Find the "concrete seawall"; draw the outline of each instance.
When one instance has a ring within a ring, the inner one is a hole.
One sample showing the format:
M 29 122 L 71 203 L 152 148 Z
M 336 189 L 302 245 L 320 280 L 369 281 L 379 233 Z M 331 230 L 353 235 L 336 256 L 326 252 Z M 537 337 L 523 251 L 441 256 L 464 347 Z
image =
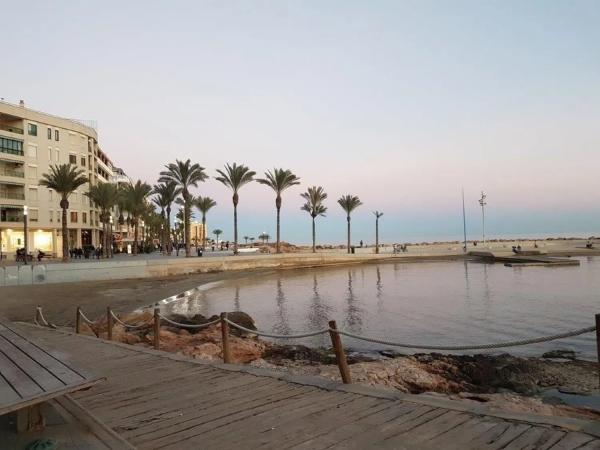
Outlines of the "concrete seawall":
M 0 286 L 7 286 L 107 280 L 115 279 L 148 278 L 199 273 L 261 269 L 279 269 L 324 266 L 395 260 L 399 262 L 410 262 L 418 260 L 426 260 L 455 259 L 461 255 L 422 255 L 410 257 L 395 255 L 358 254 L 354 255 L 336 253 L 296 254 L 213 257 L 207 258 L 196 258 L 135 259 L 136 257 L 123 261 L 104 260 L 89 262 L 41 264 L 0 267 Z

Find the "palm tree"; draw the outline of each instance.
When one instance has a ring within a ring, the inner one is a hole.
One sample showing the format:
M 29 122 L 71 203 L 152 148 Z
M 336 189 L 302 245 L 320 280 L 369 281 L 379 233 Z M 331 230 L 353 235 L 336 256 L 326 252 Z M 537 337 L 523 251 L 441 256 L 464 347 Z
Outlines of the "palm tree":
M 300 184 L 300 178 L 299 178 L 289 170 L 280 169 L 274 168 L 273 171 L 269 171 L 265 172 L 265 178 L 255 180 L 259 183 L 270 187 L 276 194 L 276 199 L 275 204 L 277 213 L 276 226 L 276 252 L 280 254 L 280 212 L 282 204 L 282 200 L 281 195 L 283 191 L 295 185 Z
M 208 211 L 217 205 L 216 201 L 209 197 L 198 196 L 196 200 L 196 206 L 202 214 L 203 235 L 202 244 L 203 250 L 206 246 L 206 240 L 207 236 L 206 227 L 206 215 Z
M 238 255 L 238 237 L 237 214 L 237 207 L 239 200 L 238 192 L 241 187 L 254 179 L 255 172 L 250 170 L 247 166 L 234 163 L 232 165 L 228 164 L 225 165 L 225 171 L 217 170 L 220 176 L 215 178 L 233 191 L 234 222 L 234 255 Z
M 253 237 L 250 237 L 249 239 L 252 247 L 254 240 L 255 242 L 255 238 Z
M 376 219 L 376 234 L 375 253 L 378 254 L 379 252 L 379 227 L 378 229 L 379 223 L 379 219 L 382 215 L 383 217 L 383 212 L 375 211 L 372 213 L 375 215 Z
M 39 184 L 55 191 L 61 196 L 60 206 L 62 209 L 62 245 L 63 261 L 68 261 L 68 253 L 69 249 L 68 236 L 67 211 L 69 207 L 68 197 L 81 186 L 89 181 L 84 172 L 69 164 L 60 165 L 50 166 L 50 172 L 43 174 Z
M 175 201 L 181 190 L 174 181 L 168 181 L 170 182 L 161 183 L 154 185 L 152 193 L 157 196 L 152 200 L 161 210 L 161 215 L 163 215 L 164 221 L 163 230 L 165 235 L 161 238 L 163 241 L 164 254 L 170 254 L 172 250 L 171 235 L 171 206 Z
M 139 231 L 138 227 L 140 218 L 148 211 L 147 196 L 151 194 L 152 190 L 151 186 L 139 180 L 134 184 L 131 182 L 123 188 L 123 193 L 125 200 L 125 207 L 129 214 L 130 221 L 134 229 L 134 237 L 133 254 L 138 255 L 138 235 Z
M 263 241 L 263 244 L 268 244 L 268 239 L 269 241 L 270 235 L 268 233 L 264 232 L 257 237 Z
M 94 203 L 100 210 L 100 217 L 103 227 L 103 253 L 105 257 L 109 256 L 108 224 L 110 219 L 110 212 L 117 203 L 120 196 L 120 192 L 118 186 L 112 183 L 104 183 L 100 182 L 96 185 L 90 187 L 89 191 L 85 195 L 89 197 L 90 201 Z
M 351 239 L 351 218 L 350 216 L 353 210 L 362 205 L 362 203 L 359 198 L 359 197 L 348 194 L 338 199 L 338 203 L 346 213 L 347 217 L 347 252 L 350 253 Z
M 244 236 L 243 238 L 245 241 L 246 246 L 248 242 L 248 240 L 251 238 L 248 236 Z
M 314 254 L 316 251 L 316 240 L 315 219 L 319 216 L 325 216 L 327 209 L 327 207 L 323 205 L 323 201 L 327 198 L 327 194 L 321 186 L 313 186 L 308 188 L 306 192 L 299 195 L 307 201 L 301 208 L 301 210 L 307 211 L 312 218 L 312 250 Z
M 186 162 L 178 160 L 174 163 L 169 164 L 165 166 L 167 170 L 160 173 L 159 182 L 175 182 L 181 190 L 181 194 L 183 198 L 183 205 L 185 210 L 184 215 L 185 252 L 187 257 L 191 257 L 190 240 L 191 231 L 190 226 L 190 215 L 193 204 L 193 197 L 189 190 L 192 187 L 197 187 L 198 183 L 205 181 L 208 177 L 204 171 L 203 167 L 196 163 L 192 164 L 189 158 Z
M 216 237 L 216 244 L 218 247 L 219 239 L 219 235 L 220 235 L 224 232 L 220 229 L 216 229 L 212 232 Z

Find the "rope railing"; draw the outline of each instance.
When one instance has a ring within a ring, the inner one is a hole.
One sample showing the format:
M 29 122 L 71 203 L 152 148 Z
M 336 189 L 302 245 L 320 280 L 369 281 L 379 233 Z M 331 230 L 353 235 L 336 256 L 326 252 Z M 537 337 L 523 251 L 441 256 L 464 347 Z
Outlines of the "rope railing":
M 595 331 L 598 351 L 598 359 L 600 365 L 600 313 L 595 316 L 596 325 L 545 336 L 487 344 L 469 345 L 452 345 L 442 346 L 395 342 L 382 339 L 359 335 L 348 331 L 338 329 L 335 321 L 329 321 L 329 327 L 324 329 L 294 334 L 278 334 L 247 328 L 229 319 L 226 313 L 222 313 L 218 319 L 201 324 L 188 324 L 176 322 L 161 314 L 159 308 L 154 309 L 153 319 L 142 324 L 128 324 L 122 320 L 107 306 L 107 339 L 112 341 L 113 321 L 128 329 L 136 329 L 147 328 L 152 324 L 153 332 L 153 343 L 156 350 L 160 349 L 160 326 L 162 322 L 185 329 L 201 329 L 221 323 L 223 360 L 226 364 L 233 361 L 229 341 L 229 326 L 249 334 L 276 339 L 298 339 L 317 336 L 329 333 L 342 379 L 344 383 L 351 383 L 350 372 L 342 343 L 341 336 L 378 344 L 409 349 L 440 351 L 455 351 L 488 350 L 528 345 L 547 342 L 587 334 Z M 81 318 L 90 325 L 94 324 L 78 306 L 77 310 L 75 332 L 80 334 Z M 43 315 L 42 308 L 38 306 L 34 320 L 35 324 L 56 328 L 56 326 L 47 322 Z

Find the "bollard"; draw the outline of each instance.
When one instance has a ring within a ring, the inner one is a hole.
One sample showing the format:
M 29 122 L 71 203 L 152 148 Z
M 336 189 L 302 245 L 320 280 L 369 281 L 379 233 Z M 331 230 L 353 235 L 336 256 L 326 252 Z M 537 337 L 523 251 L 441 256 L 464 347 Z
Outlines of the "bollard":
M 220 316 L 222 336 L 222 347 L 223 359 L 224 363 L 231 363 L 231 358 L 229 340 L 229 324 L 226 322 L 227 314 L 228 313 L 222 312 Z
M 80 333 L 81 329 L 81 308 L 79 307 L 77 307 L 76 315 L 75 328 L 75 333 L 78 334 Z
M 336 320 L 331 320 L 333 321 L 329 321 L 330 335 L 332 343 L 335 353 L 337 362 L 343 383 L 345 384 L 349 384 L 352 382 L 350 372 L 340 336 L 337 330 Z
M 600 314 L 596 314 L 596 351 L 598 355 L 598 387 L 600 387 Z
M 159 350 L 160 346 L 160 325 L 159 308 L 155 308 L 154 311 L 154 349 Z
M 34 322 L 36 325 L 40 325 L 40 308 L 39 304 L 36 308 Z
M 107 338 L 109 341 L 112 340 L 113 332 L 113 318 L 111 313 L 111 309 L 108 305 L 107 310 Z

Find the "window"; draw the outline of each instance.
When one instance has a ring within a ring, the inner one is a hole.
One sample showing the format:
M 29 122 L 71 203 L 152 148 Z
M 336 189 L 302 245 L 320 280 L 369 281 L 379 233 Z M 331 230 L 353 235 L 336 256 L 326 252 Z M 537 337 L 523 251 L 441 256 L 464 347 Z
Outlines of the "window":
M 52 149 L 51 146 L 48 150 L 48 160 L 50 164 L 52 161 Z
M 51 128 L 47 128 L 47 139 L 50 140 L 52 139 L 52 132 Z
M 77 223 L 78 221 L 78 213 L 75 211 L 71 211 L 70 214 L 70 219 L 71 223 Z
M 86 159 L 85 157 L 81 157 L 81 166 L 84 167 L 86 166 Z
M 61 221 L 62 211 L 57 210 L 56 213 L 57 222 L 60 223 Z
M 28 152 L 27 156 L 31 158 L 37 158 L 37 147 L 33 145 L 30 144 L 28 147 Z
M 52 223 L 54 218 L 54 212 L 53 210 L 49 210 L 49 222 Z
M 82 212 L 82 223 L 86 224 L 87 222 L 87 214 L 86 212 Z
M 31 166 L 31 165 L 27 167 L 27 177 L 30 179 L 36 179 L 36 181 L 38 177 L 37 174 L 37 166 Z
M 75 164 L 75 165 L 77 164 L 77 160 L 76 155 L 74 155 L 70 154 L 69 157 L 69 163 L 71 164 Z
M 28 191 L 28 201 L 38 202 L 38 189 L 36 188 L 29 188 Z
M 39 218 L 39 210 L 37 209 L 30 209 L 28 215 L 29 213 L 29 220 L 32 222 L 37 222 Z
M 23 150 L 23 142 L 17 140 L 1 137 L 0 138 L 0 152 L 18 155 L 24 155 Z
M 36 124 L 28 123 L 28 135 L 35 136 L 37 136 L 37 126 Z
M 55 141 L 59 141 L 59 130 L 55 130 Z
M 49 189 L 48 191 L 49 201 L 53 201 L 53 190 Z
M 55 161 L 58 163 L 60 159 L 60 153 L 59 149 L 55 149 Z

